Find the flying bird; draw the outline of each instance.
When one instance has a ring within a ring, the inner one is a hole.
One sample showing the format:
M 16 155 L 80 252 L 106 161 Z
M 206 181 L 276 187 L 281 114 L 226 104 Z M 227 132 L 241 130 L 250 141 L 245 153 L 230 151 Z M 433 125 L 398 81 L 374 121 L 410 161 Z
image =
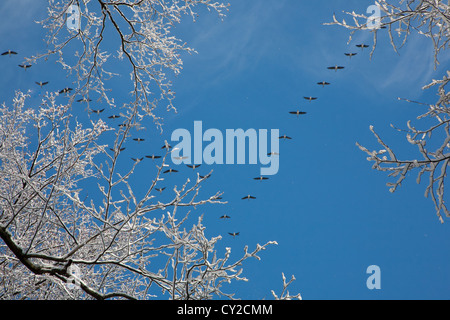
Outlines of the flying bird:
M 161 193 L 162 191 L 166 189 L 166 187 L 162 187 L 164 188 L 156 188 L 154 189 Z
M 162 173 L 166 173 L 179 172 L 177 170 L 173 169 L 169 169 L 165 171 Z
M 144 156 L 153 160 L 156 159 L 161 158 L 161 156 L 151 155 L 146 155 L 148 156 Z
M 324 88 L 326 85 L 330 85 L 330 83 L 325 81 L 320 82 L 316 83 L 319 85 L 322 85 Z
M 133 141 L 137 141 L 139 143 L 143 141 L 145 141 L 145 139 L 141 138 L 134 138 Z
M 225 214 L 226 215 L 221 216 L 220 219 L 230 219 L 231 217 Z
M 191 165 L 187 164 L 188 167 L 194 170 L 202 165 L 199 164 L 197 165 L 193 164 L 195 165 Z
M 75 101 L 79 102 L 88 102 L 93 101 L 89 98 L 82 98 Z
M 66 93 L 68 93 L 74 89 L 68 87 L 66 88 L 65 88 L 59 91 L 59 94 Z
M 310 101 L 310 102 L 317 99 L 317 97 L 305 97 L 303 98 Z
M 271 155 L 269 156 L 278 155 L 280 154 L 277 152 L 271 152 L 267 154 L 268 156 Z
M 34 82 L 42 88 L 43 86 L 48 84 L 48 80 L 47 82 Z
M 344 68 L 343 66 L 339 66 L 335 65 L 335 66 L 328 67 L 328 69 L 337 71 L 338 70 L 344 69 Z
M 29 64 L 19 64 L 21 65 L 17 65 L 25 70 L 28 68 L 29 68 L 33 65 Z
M 98 114 L 102 113 L 105 109 L 96 110 L 92 109 L 91 110 L 90 112 L 97 114 Z
M 172 148 L 173 147 L 168 144 L 166 144 L 162 146 L 161 149 L 167 149 L 168 150 Z
M 133 161 L 138 162 L 142 161 L 144 158 L 142 157 L 140 158 L 131 158 Z
M 256 197 L 249 195 L 246 196 L 241 199 L 243 200 L 248 199 L 248 200 L 252 199 L 256 199 Z
M 257 180 L 264 181 L 262 180 L 267 180 L 270 178 L 261 176 L 259 177 L 254 178 L 252 179 Z
M 291 140 L 289 139 L 293 139 L 292 138 L 286 135 L 282 135 L 284 136 L 280 136 L 279 139 L 286 139 L 284 140 L 288 139 Z
M 125 150 L 127 148 L 124 147 L 122 148 L 120 148 L 119 151 L 120 152 Z M 109 149 L 114 152 L 115 152 L 115 149 L 111 148 Z
M 288 113 L 292 114 L 296 114 L 298 118 L 299 115 L 303 115 L 307 114 L 307 112 L 299 111 L 292 111 Z
M 17 52 L 10 50 L 7 51 L 2 53 L 1 55 L 3 56 L 7 55 L 11 56 L 12 55 L 16 55 L 17 53 Z
M 355 46 L 361 48 L 362 51 L 364 48 L 368 48 L 369 46 L 370 45 L 363 44 L 359 44 Z
M 211 174 L 209 174 L 205 176 L 200 175 L 198 176 L 202 179 L 206 179 L 210 178 Z
M 228 234 L 234 237 L 237 236 L 239 236 L 240 232 L 235 232 L 231 233 L 229 232 Z
M 343 53 L 351 59 L 353 55 L 354 56 L 358 54 L 357 53 Z
M 120 115 L 112 115 L 107 118 L 111 119 L 116 119 L 120 117 Z

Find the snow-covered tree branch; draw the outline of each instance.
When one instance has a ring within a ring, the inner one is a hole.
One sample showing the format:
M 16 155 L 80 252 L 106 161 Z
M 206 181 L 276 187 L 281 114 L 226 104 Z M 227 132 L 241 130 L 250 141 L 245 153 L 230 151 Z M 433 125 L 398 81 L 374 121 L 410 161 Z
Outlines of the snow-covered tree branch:
M 169 147 L 153 172 L 141 178 L 148 182 L 145 188 L 136 188 L 133 178 L 142 161 L 138 159 L 125 171 L 117 165 L 133 129 L 145 129 L 145 119 L 152 119 L 159 126 L 162 119 L 153 112 L 164 101 L 168 110 L 175 110 L 172 102 L 174 95 L 166 73 L 179 74 L 182 64 L 180 52 L 195 52 L 170 33 L 184 14 L 196 19 L 196 7 L 204 7 L 217 13 L 221 19 L 228 5 L 208 0 L 121 0 L 113 1 L 95 0 L 49 0 L 48 18 L 40 22 L 48 31 L 48 51 L 28 58 L 29 62 L 36 63 L 55 54 L 73 81 L 73 88 L 45 94 L 39 105 L 29 105 L 29 95 L 18 91 L 11 105 L 5 101 L 0 110 L 0 299 L 148 299 L 152 298 L 185 299 L 210 299 L 218 297 L 234 298 L 234 293 L 225 292 L 221 286 L 234 280 L 245 281 L 242 265 L 249 258 L 260 259 L 259 254 L 276 241 L 270 241 L 251 250 L 246 246 L 241 257 L 232 261 L 229 247 L 221 258 L 215 247 L 221 236 L 206 238 L 202 217 L 191 217 L 191 211 L 206 204 L 222 204 L 220 191 L 205 198 L 199 196 L 201 184 L 210 177 L 197 175 L 195 182 L 187 179 L 171 190 L 171 200 L 159 202 L 157 191 L 169 166 L 166 160 L 172 151 Z M 80 124 L 72 112 L 72 102 L 80 95 L 92 113 L 89 102 L 93 99 L 113 109 L 118 108 L 123 122 L 118 128 L 99 119 Z M 114 95 L 107 85 L 117 74 L 106 67 L 108 60 L 124 61 L 130 76 L 130 101 L 117 107 Z M 79 29 L 68 32 L 65 27 L 68 10 L 73 5 L 79 6 L 82 23 Z M 113 139 L 107 139 L 104 135 L 113 135 Z
M 372 125 L 370 129 L 383 149 L 371 151 L 357 143 L 358 147 L 369 155 L 368 160 L 374 162 L 373 169 L 388 172 L 390 177 L 395 177 L 396 181 L 387 183 L 392 193 L 397 189 L 410 172 L 417 171 L 417 183 L 421 182 L 423 176 L 427 175 L 428 184 L 425 190 L 425 196 L 430 197 L 433 201 L 439 221 L 444 222 L 443 215 L 450 218 L 450 212 L 445 203 L 444 187 L 450 155 L 450 137 L 448 119 L 450 112 L 448 107 L 450 96 L 446 87 L 450 80 L 450 71 L 446 71 L 441 80 L 434 80 L 422 89 L 436 88 L 438 98 L 434 104 L 427 104 L 405 99 L 398 99 L 422 105 L 425 109 L 422 114 L 418 115 L 417 120 L 431 118 L 434 122 L 431 126 L 427 126 L 423 129 L 419 129 L 408 120 L 406 129 L 393 128 L 406 134 L 406 141 L 417 148 L 418 155 L 416 159 L 402 160 L 390 146 L 377 134 Z M 347 23 L 344 18 L 341 22 L 334 14 L 333 21 L 327 25 L 338 25 L 351 30 L 349 43 L 355 32 L 373 32 L 373 42 L 372 55 L 376 49 L 378 32 L 388 32 L 391 44 L 395 52 L 407 43 L 408 38 L 414 32 L 429 39 L 433 43 L 435 68 L 439 63 L 439 54 L 444 52 L 449 48 L 450 24 L 450 6 L 447 1 L 439 0 L 425 0 L 399 1 L 382 0 L 374 2 L 381 12 L 378 28 L 368 28 L 369 16 L 352 12 L 345 13 L 353 19 L 353 24 Z

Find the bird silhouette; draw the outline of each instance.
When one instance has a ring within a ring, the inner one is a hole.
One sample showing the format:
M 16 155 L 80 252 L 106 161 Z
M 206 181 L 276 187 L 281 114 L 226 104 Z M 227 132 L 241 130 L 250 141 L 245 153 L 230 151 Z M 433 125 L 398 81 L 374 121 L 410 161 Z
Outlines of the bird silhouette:
M 59 91 L 59 94 L 66 93 L 68 93 L 72 91 L 73 89 L 69 87 L 68 87 L 66 88 L 65 88 Z
M 239 236 L 240 232 L 235 232 L 231 233 L 229 232 L 228 234 L 234 237 L 237 236 Z
M 21 65 L 17 65 L 25 70 L 28 68 L 29 68 L 33 65 L 29 64 L 19 64 Z
M 198 176 L 202 179 L 206 179 L 210 178 L 211 174 L 207 174 L 206 176 L 200 175 Z
M 267 180 L 270 178 L 261 176 L 259 177 L 252 178 L 255 180 L 264 181 L 262 180 Z
M 299 111 L 292 111 L 288 113 L 297 115 L 297 119 L 299 116 L 299 115 L 303 115 L 307 114 L 307 112 Z
M 48 80 L 47 82 L 34 82 L 42 88 L 43 86 L 48 84 Z
M 138 162 L 142 161 L 144 158 L 142 157 L 140 158 L 131 158 L 133 161 Z
M 365 49 L 363 48 L 368 48 L 369 46 L 370 45 L 363 44 L 359 44 L 355 46 L 362 49 L 361 50 Z
M 10 56 L 13 55 L 17 55 L 17 52 L 10 50 L 7 51 L 0 54 L 3 56 L 8 55 Z
M 330 85 L 330 83 L 325 81 L 320 82 L 316 83 L 319 85 L 323 85 L 321 86 L 324 87 L 327 85 Z
M 112 115 L 107 118 L 111 119 L 115 119 L 120 118 L 120 115 Z
M 156 188 L 154 189 L 161 193 L 162 191 L 166 189 L 166 187 L 162 187 L 164 188 Z
M 351 59 L 353 55 L 354 56 L 358 54 L 357 53 L 343 53 Z
M 82 98 L 75 101 L 79 102 L 88 102 L 93 101 L 89 98 Z
M 282 135 L 284 136 L 280 136 L 279 139 L 286 139 L 284 140 L 288 139 L 288 140 L 292 139 L 292 138 L 286 135 Z
M 179 172 L 177 170 L 173 169 L 169 169 L 165 171 L 162 173 L 166 173 Z
M 164 149 L 169 150 L 173 147 L 169 144 L 166 144 L 162 146 L 161 149 Z
M 303 98 L 310 101 L 310 102 L 314 100 L 317 100 L 319 98 L 315 97 L 305 97 Z
M 230 219 L 231 217 L 225 214 L 226 215 L 223 215 L 219 218 L 222 219 Z
M 120 152 L 123 151 L 127 148 L 124 147 L 117 150 Z M 112 148 L 109 149 L 114 152 L 116 151 L 116 150 Z
M 202 165 L 199 165 L 201 164 L 195 165 L 196 164 L 192 165 L 186 164 L 188 165 L 186 166 L 194 170 Z
M 146 155 L 148 156 L 144 156 L 153 160 L 156 159 L 161 158 L 161 156 L 151 155 Z
M 145 141 L 145 139 L 141 138 L 133 138 L 133 141 L 137 141 L 139 143 L 143 141 Z
M 335 65 L 336 66 L 327 67 L 329 68 L 327 69 L 334 70 L 337 72 L 337 70 L 345 69 L 344 68 L 343 66 L 339 66 Z
M 105 109 L 96 110 L 92 109 L 89 111 L 96 114 L 98 114 L 102 113 Z
M 240 199 L 242 199 L 242 200 L 246 199 L 250 200 L 251 199 L 256 199 L 256 197 L 249 195 L 246 196 Z

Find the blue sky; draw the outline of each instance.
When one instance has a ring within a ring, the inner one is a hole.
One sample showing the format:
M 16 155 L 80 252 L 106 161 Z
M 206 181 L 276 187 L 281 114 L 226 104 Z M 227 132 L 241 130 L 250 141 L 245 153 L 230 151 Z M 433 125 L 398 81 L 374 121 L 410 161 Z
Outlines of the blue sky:
M 180 128 L 192 130 L 194 121 L 202 120 L 204 129 L 278 129 L 294 139 L 280 142 L 280 169 L 278 174 L 263 182 L 253 180 L 259 173 L 260 165 L 221 165 L 199 168 L 202 175 L 214 169 L 212 177 L 201 187 L 204 196 L 222 191 L 228 204 L 200 207 L 195 214 L 203 214 L 208 236 L 224 235 L 217 248 L 219 253 L 231 245 L 235 257 L 240 256 L 245 245 L 252 249 L 259 243 L 275 240 L 280 244 L 261 253 L 262 261 L 248 260 L 243 269 L 249 282 L 231 284 L 228 289 L 243 299 L 271 298 L 270 289 L 280 292 L 282 271 L 288 277 L 293 274 L 297 279 L 290 288 L 291 293 L 300 292 L 304 299 L 450 299 L 450 276 L 447 271 L 450 255 L 445 244 L 450 236 L 449 222 L 439 224 L 431 199 L 424 198 L 425 185 L 415 185 L 415 175 L 409 177 L 394 195 L 388 192 L 386 175 L 373 170 L 365 155 L 354 145 L 357 141 L 370 149 L 381 149 L 369 130 L 369 124 L 404 158 L 413 157 L 415 149 L 406 145 L 405 137 L 390 128 L 390 123 L 403 127 L 423 111 L 423 106 L 397 101 L 400 97 L 432 103 L 436 100 L 435 91 L 420 89 L 434 78 L 440 78 L 449 65 L 449 59 L 442 56 L 440 66 L 434 71 L 431 45 L 425 38 L 415 36 L 396 54 L 390 46 L 388 36 L 381 31 L 373 58 L 353 46 L 361 42 L 372 43 L 372 33 L 355 34 L 353 42 L 347 45 L 348 31 L 340 27 L 322 25 L 331 20 L 334 12 L 342 19 L 342 11 L 364 12 L 374 2 L 357 0 L 328 0 L 306 1 L 282 0 L 232 0 L 228 15 L 222 22 L 214 13 L 202 12 L 195 24 L 187 18 L 175 29 L 175 34 L 197 50 L 198 54 L 184 56 L 184 68 L 180 76 L 173 78 L 178 113 L 168 113 L 161 109 L 164 120 L 163 134 L 151 127 L 142 133 L 149 141 L 134 149 L 130 144 L 127 151 L 131 157 L 142 148 L 156 153 L 173 130 Z M 36 1 L 8 0 L 1 3 L 0 42 L 2 49 L 15 49 L 21 53 L 20 57 L 1 57 L 0 66 L 3 75 L 0 79 L 1 101 L 10 101 L 15 89 L 33 89 L 32 97 L 38 99 L 40 93 L 33 81 L 50 81 L 49 90 L 58 90 L 71 83 L 53 61 L 39 64 L 25 72 L 16 67 L 22 56 L 44 50 L 43 30 L 32 22 L 46 12 Z M 377 264 L 381 269 L 381 290 L 367 290 L 366 267 Z M 173 176 L 166 182 L 180 185 L 186 177 L 196 175 L 188 168 L 180 168 L 179 176 Z M 287 112 L 299 109 L 307 111 L 307 115 L 298 119 Z M 325 68 L 337 64 L 347 67 L 337 73 Z M 126 92 L 117 83 L 114 88 L 119 100 Z M 308 103 L 302 96 L 318 96 L 319 100 Z M 240 200 L 249 193 L 257 197 L 255 201 Z M 318 81 L 329 81 L 331 85 L 325 88 L 317 85 Z M 358 52 L 351 61 L 343 52 Z M 78 117 L 85 120 L 84 105 L 79 111 Z M 239 237 L 228 237 L 227 232 L 241 232 Z M 229 222 L 218 219 L 224 214 L 231 216 Z M 143 179 L 135 181 L 137 186 L 147 183 Z M 130 79 L 126 73 L 121 81 Z

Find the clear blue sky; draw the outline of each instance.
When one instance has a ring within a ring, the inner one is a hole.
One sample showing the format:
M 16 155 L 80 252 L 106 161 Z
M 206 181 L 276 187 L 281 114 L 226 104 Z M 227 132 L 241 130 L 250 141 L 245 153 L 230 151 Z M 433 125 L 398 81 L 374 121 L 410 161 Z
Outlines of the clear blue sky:
M 280 169 L 278 174 L 263 182 L 253 180 L 259 173 L 259 165 L 225 165 L 199 168 L 203 175 L 214 169 L 212 177 L 202 187 L 203 196 L 222 191 L 228 204 L 200 207 L 194 215 L 203 214 L 208 236 L 224 235 L 218 246 L 219 254 L 230 245 L 236 258 L 246 244 L 251 249 L 273 239 L 280 244 L 261 253 L 262 261 L 248 260 L 244 267 L 244 274 L 250 282 L 231 284 L 228 289 L 241 299 L 271 299 L 270 289 L 280 292 L 282 272 L 297 279 L 290 288 L 291 293 L 300 292 L 304 299 L 450 299 L 450 253 L 447 243 L 450 236 L 449 221 L 442 225 L 438 222 L 431 199 L 424 198 L 425 185 L 415 185 L 415 175 L 409 177 L 395 194 L 389 193 L 385 183 L 389 181 L 385 174 L 373 170 L 365 155 L 355 145 L 356 141 L 369 148 L 381 149 L 369 130 L 371 124 L 401 158 L 411 158 L 416 150 L 406 145 L 406 138 L 390 128 L 390 123 L 403 127 L 423 111 L 421 106 L 397 101 L 401 97 L 431 103 L 436 101 L 435 90 L 422 91 L 421 87 L 434 78 L 440 78 L 450 61 L 441 57 L 441 66 L 434 72 L 430 42 L 414 35 L 398 56 L 390 46 L 388 36 L 381 31 L 373 60 L 369 59 L 368 50 L 362 52 L 353 45 L 361 42 L 372 43 L 372 33 L 361 33 L 348 45 L 348 30 L 322 24 L 331 21 L 334 11 L 342 20 L 344 11 L 364 12 L 372 1 L 350 0 L 295 1 L 291 0 L 232 0 L 227 17 L 221 22 L 215 14 L 203 12 L 195 23 L 186 19 L 176 28 L 176 34 L 197 50 L 198 54 L 184 56 L 184 70 L 174 81 L 178 114 L 161 112 L 165 118 L 163 135 L 151 128 L 142 133 L 149 140 L 138 147 L 151 153 L 159 151 L 164 139 L 169 139 L 172 131 L 179 128 L 192 130 L 194 121 L 202 120 L 204 129 L 278 129 L 294 139 L 280 142 Z M 43 31 L 31 21 L 40 18 L 46 9 L 33 1 L 6 0 L 1 3 L 0 48 L 20 51 L 20 57 L 1 57 L 0 66 L 3 75 L 0 79 L 1 101 L 10 101 L 15 89 L 34 89 L 32 96 L 38 100 L 40 92 L 33 81 L 51 81 L 47 90 L 59 90 L 71 82 L 53 61 L 34 66 L 25 72 L 16 66 L 22 57 L 44 50 Z M 381 290 L 368 290 L 366 269 L 370 264 L 381 267 Z M 188 167 L 165 182 L 180 185 L 187 176 L 196 176 Z M 307 115 L 298 119 L 287 112 L 299 109 L 307 111 Z M 336 64 L 347 67 L 336 73 L 325 68 Z M 118 83 L 115 89 L 118 101 L 126 92 Z M 253 202 L 240 199 L 249 193 L 258 197 Z M 141 150 L 129 143 L 129 157 Z M 319 100 L 308 103 L 302 96 L 318 96 Z M 325 88 L 317 85 L 318 81 L 329 81 L 331 85 Z M 228 222 L 218 219 L 223 213 L 232 216 Z M 343 52 L 358 52 L 351 61 Z M 229 237 L 227 232 L 240 231 L 240 237 Z M 84 106 L 79 109 L 79 119 L 85 119 Z M 121 81 L 129 81 L 126 73 Z

